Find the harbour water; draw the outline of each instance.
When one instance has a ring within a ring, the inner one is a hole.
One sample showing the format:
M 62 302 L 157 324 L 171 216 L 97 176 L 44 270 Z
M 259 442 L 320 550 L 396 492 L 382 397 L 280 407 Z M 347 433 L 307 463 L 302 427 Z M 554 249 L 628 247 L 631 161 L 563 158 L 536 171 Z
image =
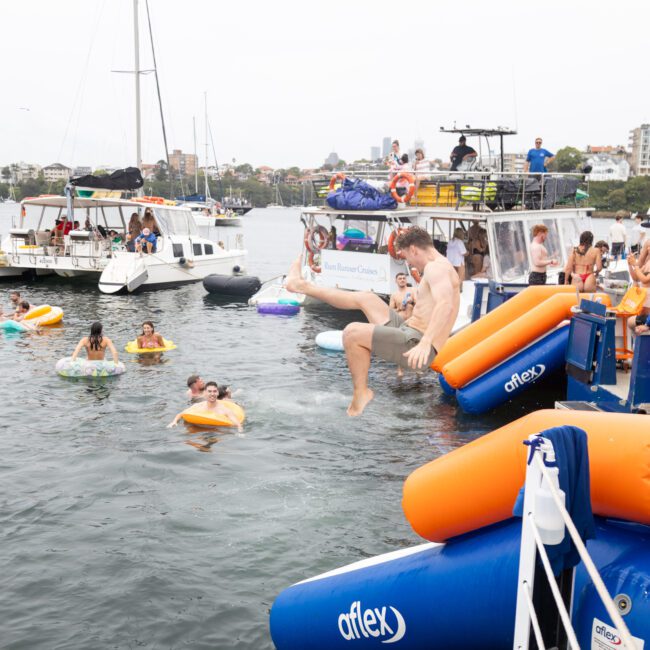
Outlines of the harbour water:
M 416 467 L 509 421 L 533 406 L 529 401 L 479 419 L 459 413 L 454 402 L 442 394 L 432 373 L 398 379 L 392 366 L 374 362 L 369 375 L 377 397 L 359 420 L 345 416 L 351 385 L 343 356 L 316 349 L 314 338 L 319 331 L 341 328 L 356 315 L 315 309 L 290 318 L 260 315 L 245 303 L 210 297 L 200 284 L 138 295 L 105 296 L 94 286 L 49 279 L 32 285 L 1 285 L 3 303 L 10 288 L 19 288 L 33 304 L 49 303 L 64 308 L 64 324 L 35 335 L 0 335 L 2 427 L 0 438 L 0 530 L 3 585 L 0 595 L 2 648 L 272 648 L 267 615 L 276 594 L 291 583 L 352 561 L 421 542 L 403 518 L 400 501 L 403 479 Z M 179 346 L 159 365 L 144 365 L 122 353 L 128 368 L 123 377 L 96 383 L 62 379 L 54 373 L 55 360 L 70 354 L 93 320 L 101 320 L 120 351 L 146 318 Z M 266 279 L 285 271 L 300 245 L 302 233 L 297 210 L 255 210 L 243 219 L 250 272 Z M 166 425 L 184 406 L 185 378 L 193 372 L 233 387 L 234 399 L 244 406 L 248 417 L 243 433 L 193 431 L 183 425 L 169 430 Z

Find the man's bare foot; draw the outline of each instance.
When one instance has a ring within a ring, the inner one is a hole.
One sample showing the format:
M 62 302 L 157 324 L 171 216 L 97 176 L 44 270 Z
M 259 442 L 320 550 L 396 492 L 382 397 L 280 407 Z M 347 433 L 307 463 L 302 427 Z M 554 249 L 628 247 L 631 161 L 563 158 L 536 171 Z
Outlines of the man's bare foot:
M 374 392 L 370 388 L 366 388 L 360 395 L 353 394 L 352 400 L 347 410 L 347 414 L 351 417 L 355 417 L 361 415 L 368 404 L 374 397 Z
M 308 282 L 302 278 L 302 256 L 299 256 L 291 265 L 285 281 L 285 287 L 288 291 L 296 293 L 304 293 L 304 289 Z

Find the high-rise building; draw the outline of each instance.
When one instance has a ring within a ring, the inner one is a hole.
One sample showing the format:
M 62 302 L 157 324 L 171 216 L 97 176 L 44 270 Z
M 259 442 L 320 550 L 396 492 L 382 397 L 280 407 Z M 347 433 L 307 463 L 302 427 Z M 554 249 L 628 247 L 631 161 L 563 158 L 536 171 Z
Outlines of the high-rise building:
M 176 171 L 176 173 L 182 176 L 194 176 L 197 165 L 197 156 L 194 154 L 185 154 L 180 150 L 174 150 L 169 156 L 169 163 L 170 169 Z
M 382 150 L 381 154 L 382 158 L 383 158 L 387 157 L 391 150 L 391 136 L 387 136 L 383 138 L 382 143 Z
M 381 158 L 380 147 L 378 146 L 372 146 L 370 150 L 370 160 L 372 161 L 376 161 Z
M 520 152 L 522 153 L 504 153 L 503 158 L 503 172 L 520 174 L 524 172 L 527 153 Z
M 650 124 L 643 124 L 640 126 L 630 131 L 630 146 L 631 152 L 630 161 L 630 165 L 632 173 L 637 176 L 645 176 L 650 175 Z
M 332 167 L 336 167 L 340 160 L 338 154 L 335 152 L 331 152 L 325 160 L 325 164 L 328 164 L 332 166 Z

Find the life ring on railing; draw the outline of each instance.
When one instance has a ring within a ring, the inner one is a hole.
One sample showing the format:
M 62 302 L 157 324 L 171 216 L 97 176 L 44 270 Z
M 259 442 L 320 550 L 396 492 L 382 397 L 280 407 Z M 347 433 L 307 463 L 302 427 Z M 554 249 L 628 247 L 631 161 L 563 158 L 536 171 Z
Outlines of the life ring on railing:
M 418 284 L 421 282 L 421 275 L 419 271 L 414 267 L 411 266 L 409 269 L 411 277 L 412 277 L 414 281 Z
M 304 239 L 305 246 L 310 253 L 323 249 L 327 244 L 329 238 L 329 234 L 327 230 L 324 226 L 320 226 L 306 229 Z
M 321 268 L 320 264 L 316 262 L 316 253 L 311 251 L 310 250 L 308 257 L 308 263 L 311 269 L 314 273 L 321 273 Z
M 392 231 L 389 237 L 387 245 L 388 251 L 390 255 L 393 259 L 404 259 L 395 251 L 395 243 L 398 236 L 408 229 L 400 228 Z
M 409 202 L 413 195 L 415 190 L 415 178 L 413 174 L 404 172 L 400 172 L 393 177 L 390 184 L 390 192 L 392 197 L 399 203 L 405 203 Z M 401 196 L 397 193 L 397 183 L 404 180 L 407 181 L 408 185 L 399 185 L 403 188 L 406 187 L 407 189 L 406 193 Z
M 335 190 L 336 182 L 339 179 L 342 183 L 346 176 L 343 172 L 339 172 L 337 173 L 331 177 L 328 189 L 331 192 Z

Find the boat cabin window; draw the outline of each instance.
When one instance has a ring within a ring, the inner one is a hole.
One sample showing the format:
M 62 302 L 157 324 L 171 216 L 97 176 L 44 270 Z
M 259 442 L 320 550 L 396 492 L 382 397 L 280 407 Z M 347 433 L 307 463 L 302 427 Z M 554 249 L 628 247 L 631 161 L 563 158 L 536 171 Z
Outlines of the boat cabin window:
M 193 252 L 195 256 L 202 255 L 202 248 L 201 244 L 193 243 Z
M 156 219 L 163 233 L 168 234 L 186 235 L 187 236 L 193 235 L 198 236 L 198 232 L 191 211 L 187 209 L 170 209 L 155 207 L 154 211 Z
M 172 244 L 173 250 L 173 255 L 176 259 L 177 258 L 183 257 L 184 253 L 183 248 L 183 244 L 179 243 L 174 243 Z
M 334 226 L 336 229 L 336 239 L 335 243 L 329 242 L 328 247 L 343 251 L 366 252 L 376 252 L 378 247 L 378 233 L 380 224 L 376 222 L 356 219 L 346 219 L 341 221 L 337 221 Z
M 495 221 L 494 226 L 494 233 L 496 241 L 496 250 L 491 252 L 492 263 L 495 267 L 495 275 L 503 281 L 508 281 L 525 276 L 529 268 L 526 241 L 528 234 L 522 221 Z
M 565 255 L 561 259 L 566 259 L 574 246 L 578 245 L 582 229 L 588 230 L 587 223 L 581 230 L 581 226 L 576 219 L 560 219 L 560 226 L 562 237 L 564 244 L 564 251 Z
M 209 255 L 213 254 L 214 249 L 212 244 L 205 244 L 204 249 L 205 247 L 205 254 L 208 255 Z
M 548 228 L 548 234 L 544 245 L 548 253 L 549 257 L 564 260 L 557 221 L 552 219 L 544 219 L 540 222 Z M 534 224 L 530 226 L 529 237 L 529 241 L 532 241 L 532 231 Z

